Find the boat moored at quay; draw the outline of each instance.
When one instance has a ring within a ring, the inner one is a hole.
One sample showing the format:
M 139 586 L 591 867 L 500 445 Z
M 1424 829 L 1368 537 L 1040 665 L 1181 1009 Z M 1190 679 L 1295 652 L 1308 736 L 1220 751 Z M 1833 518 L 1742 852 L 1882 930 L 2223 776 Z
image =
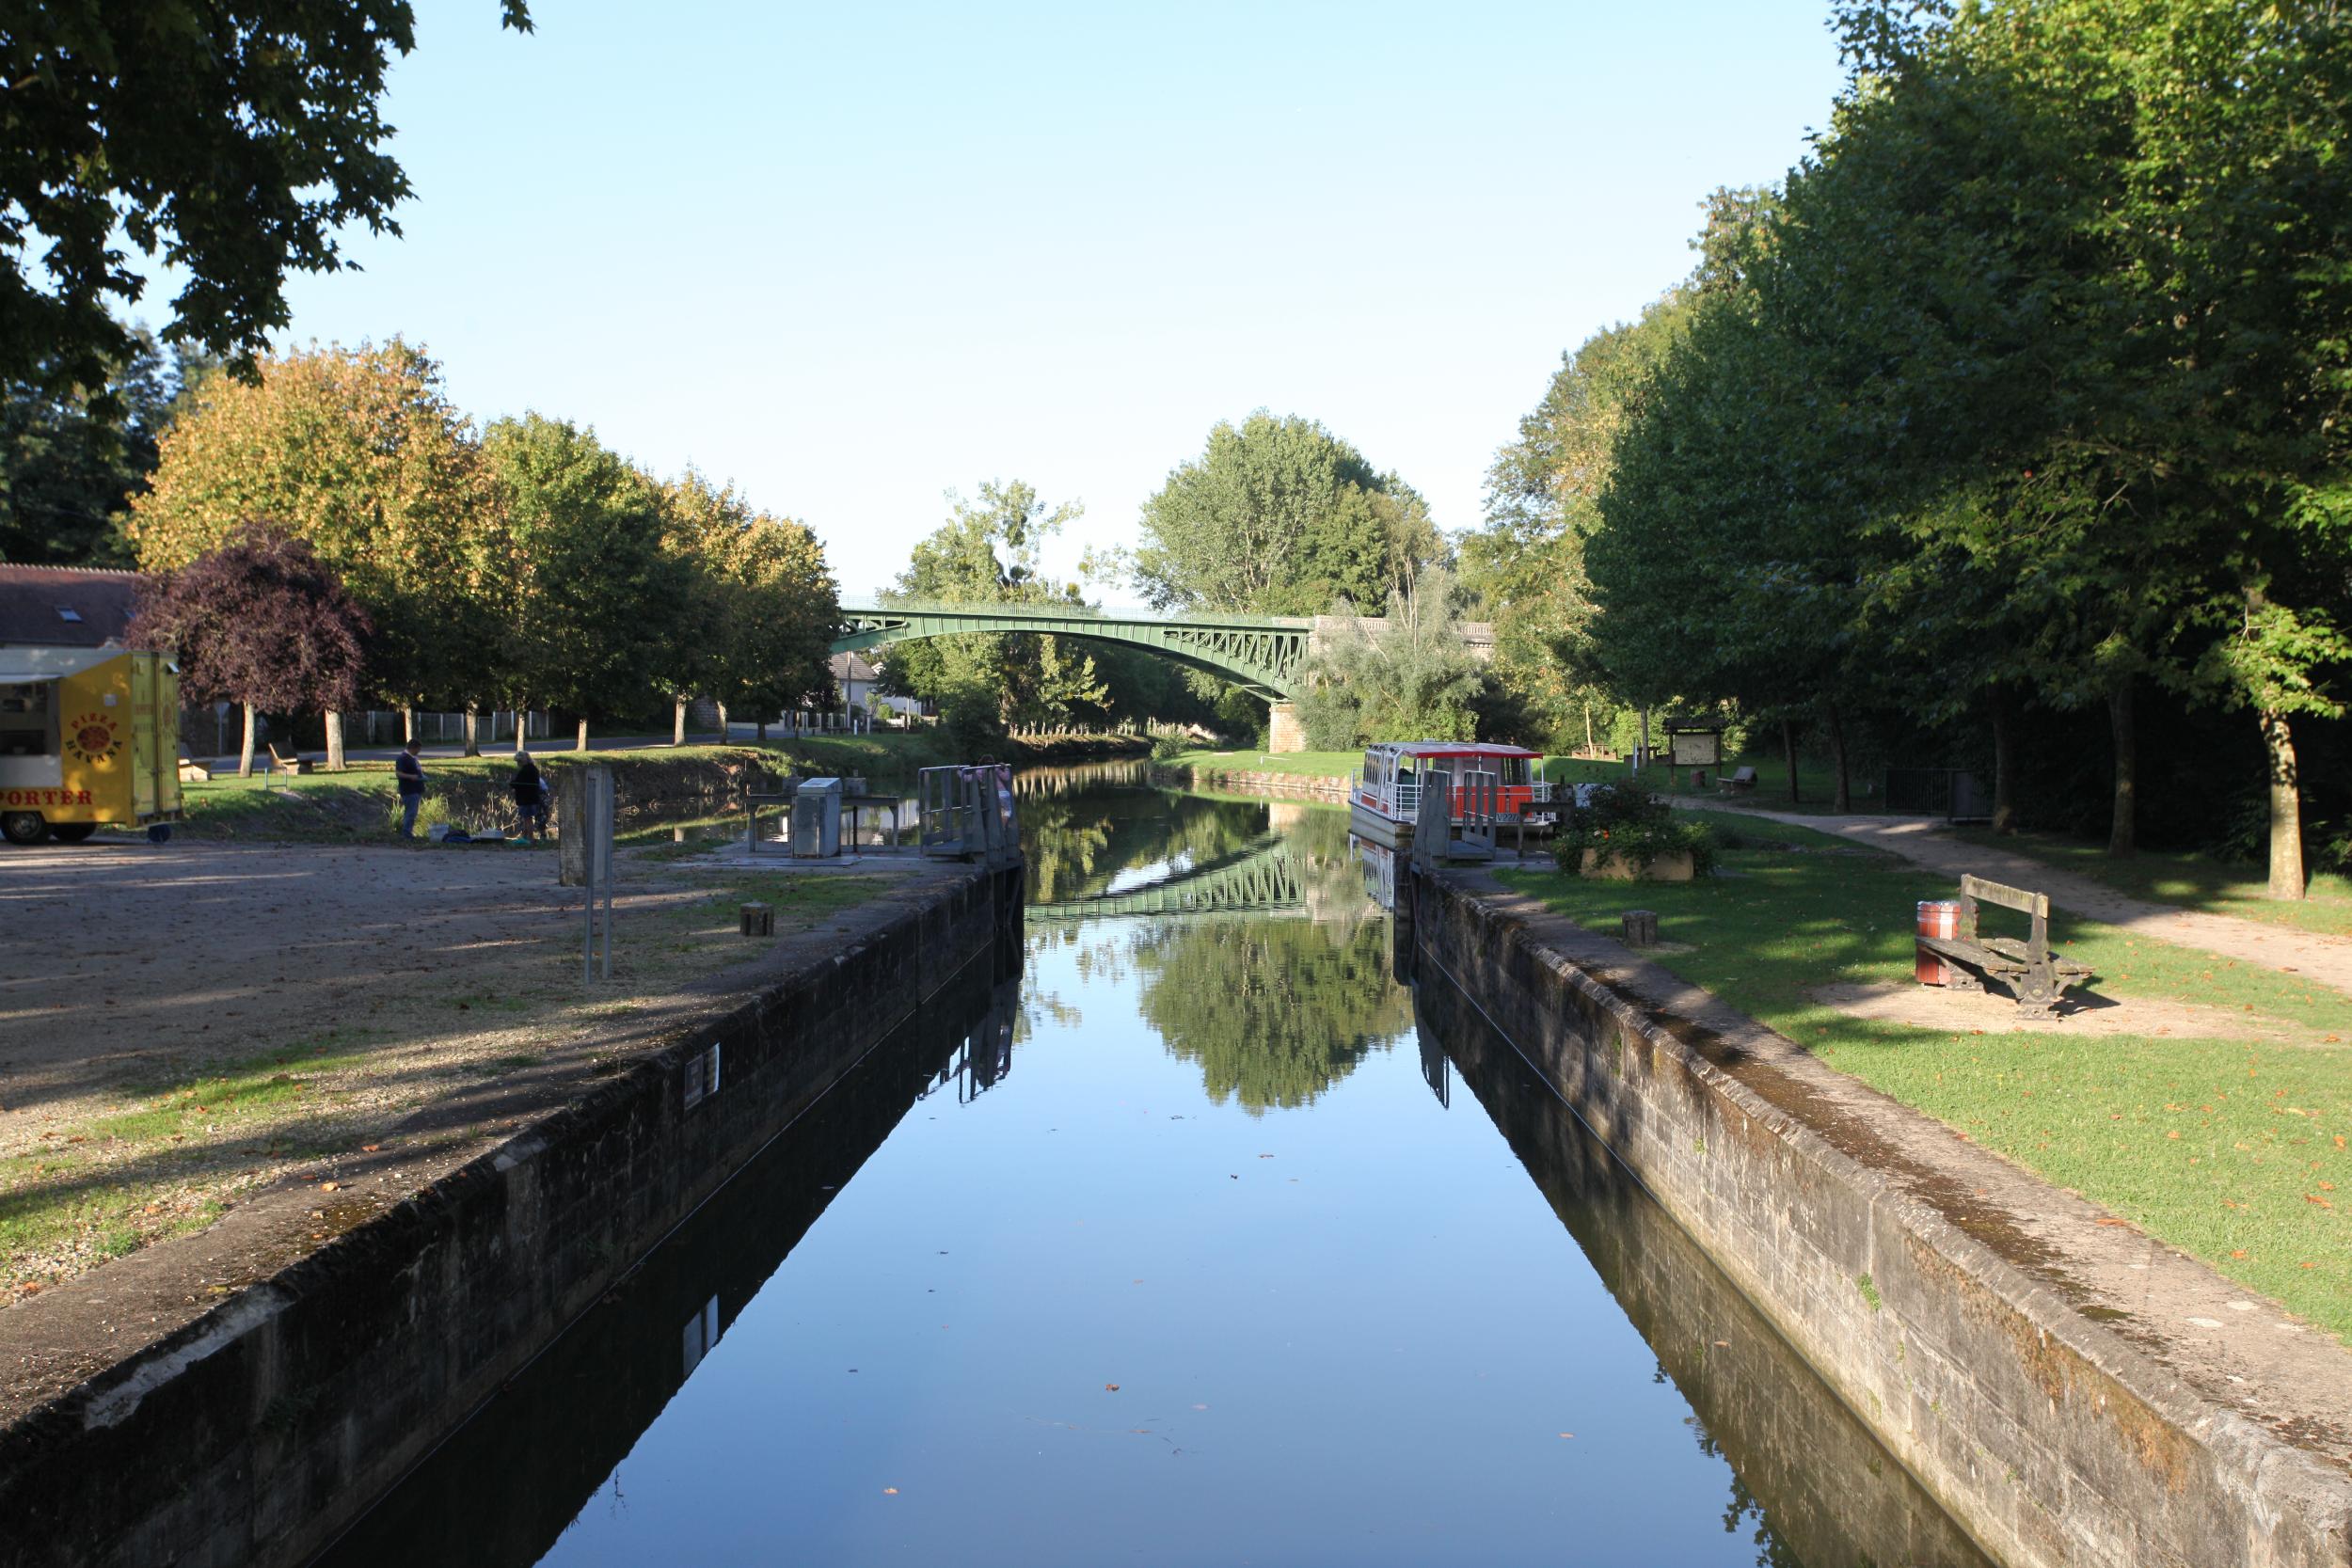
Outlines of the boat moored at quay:
M 1424 792 L 1435 787 L 1448 790 L 1453 821 L 1461 822 L 1470 787 L 1492 779 L 1497 816 L 1529 816 L 1529 808 L 1549 804 L 1552 785 L 1541 777 L 1543 753 L 1519 747 L 1488 742 L 1420 740 L 1376 743 L 1366 748 L 1361 767 L 1350 783 L 1351 832 L 1370 842 L 1392 848 L 1409 845 Z

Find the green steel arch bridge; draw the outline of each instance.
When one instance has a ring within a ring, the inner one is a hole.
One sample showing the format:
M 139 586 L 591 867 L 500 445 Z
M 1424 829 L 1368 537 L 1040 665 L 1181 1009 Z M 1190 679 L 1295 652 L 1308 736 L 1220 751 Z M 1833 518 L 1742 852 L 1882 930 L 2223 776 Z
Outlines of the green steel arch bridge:
M 1317 628 L 1314 619 L 1218 614 L 1167 620 L 1097 613 L 1079 607 L 991 604 L 843 607 L 840 630 L 830 646 L 834 654 L 864 651 L 896 642 L 970 633 L 1031 632 L 1140 647 L 1234 681 L 1268 702 L 1288 702 L 1300 694 L 1301 672 Z
M 1139 888 L 1046 904 L 1031 904 L 1025 910 L 1026 922 L 1033 924 L 1141 916 L 1218 916 L 1242 912 L 1279 913 L 1306 911 L 1304 881 L 1296 856 L 1279 835 L 1270 835 L 1230 854 Z

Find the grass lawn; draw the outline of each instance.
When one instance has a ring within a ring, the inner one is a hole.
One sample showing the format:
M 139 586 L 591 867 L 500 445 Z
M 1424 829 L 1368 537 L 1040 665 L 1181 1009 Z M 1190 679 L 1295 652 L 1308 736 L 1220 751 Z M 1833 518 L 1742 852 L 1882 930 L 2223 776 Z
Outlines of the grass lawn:
M 1256 772 L 1345 779 L 1362 765 L 1362 752 L 1314 752 L 1279 754 L 1253 751 L 1219 751 L 1193 750 L 1161 761 L 1170 767 L 1189 767 L 1204 772 Z
M 1613 933 L 1625 908 L 1656 909 L 1665 940 L 1692 946 L 1657 959 L 1859 1078 L 2060 1185 L 2073 1189 L 2349 1340 L 2352 1337 L 2352 997 L 2285 974 L 2243 965 L 2057 913 L 2052 938 L 2065 954 L 2092 965 L 2099 994 L 2166 999 L 2252 1012 L 2304 1025 L 2320 1043 L 2295 1045 L 2231 1039 L 1994 1032 L 1960 1034 L 1851 1016 L 1809 994 L 1823 984 L 1900 981 L 1911 974 L 1915 902 L 1951 895 L 1946 880 L 1821 834 L 1722 812 L 1701 815 L 1751 847 L 1725 848 L 1718 879 L 1691 884 L 1613 884 L 1530 870 L 1501 875 L 1579 922 Z
M 124 1109 L 50 1134 L 37 1150 L 0 1160 L 0 1259 L 46 1251 L 77 1235 L 87 1235 L 99 1257 L 119 1257 L 155 1241 L 206 1227 L 223 1212 L 223 1203 L 174 1170 L 145 1168 L 128 1180 L 113 1175 L 95 1182 L 80 1179 L 92 1155 L 150 1150 L 199 1163 L 210 1149 L 243 1144 L 270 1159 L 301 1158 L 332 1151 L 335 1146 L 306 1135 L 305 1114 L 314 1111 L 321 1074 L 358 1066 L 359 1058 L 316 1042 L 214 1067 L 201 1074 L 169 1082 L 126 1085 Z
M 2144 850 L 2122 859 L 2107 856 L 2103 846 L 2042 834 L 2023 833 L 1995 837 L 1988 829 L 1955 829 L 1961 838 L 2025 856 L 2082 876 L 2126 894 L 2163 903 L 2326 934 L 2352 935 L 2352 879 L 2337 873 L 2312 877 L 2305 900 L 2270 900 L 2266 895 L 2266 867 L 2223 861 L 2198 852 Z
M 397 823 L 397 797 L 389 760 L 355 760 L 342 772 L 238 778 L 231 772 L 183 786 L 184 817 L 179 831 L 196 838 L 323 842 L 390 837 Z M 778 738 L 767 744 L 660 746 L 580 752 L 532 751 L 534 760 L 550 773 L 589 761 L 614 767 L 686 768 L 707 765 L 735 767 L 751 758 L 779 771 L 805 775 L 865 776 L 907 784 L 920 768 L 966 759 L 948 737 L 935 730 Z M 453 783 L 472 786 L 464 793 L 502 799 L 514 767 L 511 751 L 494 747 L 476 758 L 427 756 L 423 761 L 430 785 L 417 831 L 453 817 L 444 797 Z M 731 819 L 733 814 L 705 815 L 625 831 L 623 840 L 643 840 L 675 827 L 708 827 Z M 1051 750 L 1057 737 L 1043 737 L 1033 745 L 1016 738 L 1000 744 L 999 754 L 1019 762 L 1028 752 Z

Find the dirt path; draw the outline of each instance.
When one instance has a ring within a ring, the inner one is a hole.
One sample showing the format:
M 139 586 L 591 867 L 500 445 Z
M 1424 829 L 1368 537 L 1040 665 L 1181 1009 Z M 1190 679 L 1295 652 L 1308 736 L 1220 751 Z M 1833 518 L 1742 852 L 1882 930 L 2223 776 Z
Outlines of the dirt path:
M 1828 833 L 1887 851 L 1952 878 L 1967 873 L 2047 893 L 2058 909 L 2177 945 L 2191 947 L 2274 970 L 2296 973 L 2339 990 L 2352 992 L 2352 941 L 2189 910 L 2134 897 L 2079 875 L 2013 852 L 1953 838 L 1931 819 L 1851 816 L 1814 816 L 1740 807 L 1741 814 Z
M 175 1235 L 203 1229 L 262 1189 L 350 1165 L 435 1160 L 563 1099 L 615 1054 L 655 1044 L 677 1024 L 726 1001 L 743 972 L 834 952 L 897 910 L 930 875 L 923 863 L 844 879 L 624 855 L 611 980 L 581 983 L 580 891 L 557 886 L 553 853 L 513 849 L 182 843 L 15 847 L 0 858 L 0 1344 L 17 1300 Z M 775 938 L 752 943 L 739 937 L 734 905 L 752 882 L 777 905 Z

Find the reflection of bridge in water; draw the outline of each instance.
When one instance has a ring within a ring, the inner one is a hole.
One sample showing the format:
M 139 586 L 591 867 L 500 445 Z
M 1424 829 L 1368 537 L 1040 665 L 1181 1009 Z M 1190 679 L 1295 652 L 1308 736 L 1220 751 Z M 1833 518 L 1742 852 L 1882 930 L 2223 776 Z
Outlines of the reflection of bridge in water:
M 1176 871 L 1148 885 L 1052 903 L 1027 905 L 1025 915 L 1030 924 L 1147 916 L 1168 917 L 1305 913 L 1307 908 L 1302 869 L 1297 854 L 1280 835 L 1266 835 L 1232 853 Z

